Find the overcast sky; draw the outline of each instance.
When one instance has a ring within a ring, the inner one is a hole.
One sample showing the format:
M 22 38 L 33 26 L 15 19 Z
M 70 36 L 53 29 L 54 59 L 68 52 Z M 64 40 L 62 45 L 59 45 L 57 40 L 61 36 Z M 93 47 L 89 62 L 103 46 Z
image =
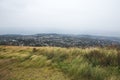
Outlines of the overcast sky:
M 116 36 L 120 36 L 120 0 L 0 0 L 0 34 L 28 34 L 45 33 L 49 33 L 76 34 L 88 34 L 93 35 Z

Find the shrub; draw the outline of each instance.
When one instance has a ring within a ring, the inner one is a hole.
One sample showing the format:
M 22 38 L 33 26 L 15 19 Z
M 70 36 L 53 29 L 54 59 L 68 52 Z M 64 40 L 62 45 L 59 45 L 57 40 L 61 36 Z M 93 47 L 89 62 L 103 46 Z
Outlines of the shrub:
M 38 51 L 36 48 L 33 48 L 32 51 L 32 53 L 34 53 Z

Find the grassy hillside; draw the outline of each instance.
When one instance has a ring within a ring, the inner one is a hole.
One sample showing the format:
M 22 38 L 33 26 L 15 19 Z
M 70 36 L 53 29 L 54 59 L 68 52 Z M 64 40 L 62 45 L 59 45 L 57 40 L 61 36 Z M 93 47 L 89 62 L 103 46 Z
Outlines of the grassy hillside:
M 87 48 L 83 49 L 79 48 L 69 48 L 49 47 L 26 47 L 0 46 L 0 80 L 120 80 L 120 51 L 119 49 L 101 48 Z

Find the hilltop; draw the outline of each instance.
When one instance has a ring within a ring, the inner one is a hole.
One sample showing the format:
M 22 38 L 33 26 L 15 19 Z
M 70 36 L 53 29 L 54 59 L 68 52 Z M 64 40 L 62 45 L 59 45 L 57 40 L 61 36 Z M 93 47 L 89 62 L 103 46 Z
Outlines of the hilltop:
M 115 48 L 114 49 L 105 47 L 103 48 L 94 47 L 82 49 L 83 48 L 70 48 L 50 47 L 28 47 L 8 46 L 0 46 L 0 80 L 120 80 L 120 56 L 120 50 Z

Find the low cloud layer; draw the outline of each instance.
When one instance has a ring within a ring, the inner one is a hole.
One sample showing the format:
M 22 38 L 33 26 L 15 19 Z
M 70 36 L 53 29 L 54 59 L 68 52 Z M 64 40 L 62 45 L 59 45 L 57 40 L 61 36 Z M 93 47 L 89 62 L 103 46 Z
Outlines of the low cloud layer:
M 59 33 L 78 34 L 82 34 L 99 35 L 118 36 L 120 36 L 120 1 L 118 0 L 0 0 L 0 34 L 26 34 L 45 33 Z

